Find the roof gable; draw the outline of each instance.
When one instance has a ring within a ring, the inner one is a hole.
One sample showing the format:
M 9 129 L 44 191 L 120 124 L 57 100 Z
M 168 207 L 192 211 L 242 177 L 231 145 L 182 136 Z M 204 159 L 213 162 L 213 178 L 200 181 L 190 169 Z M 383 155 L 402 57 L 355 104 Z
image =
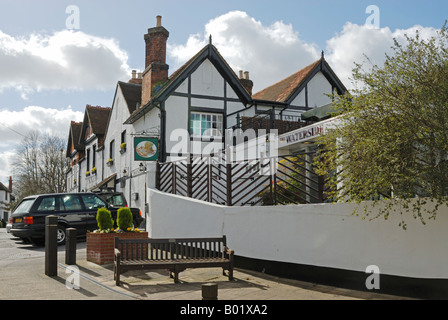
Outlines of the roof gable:
M 69 157 L 71 156 L 71 151 L 72 143 L 75 150 L 80 151 L 84 150 L 84 145 L 80 143 L 79 139 L 82 126 L 82 122 L 79 122 L 71 121 L 70 126 L 69 132 L 69 136 L 66 153 L 66 156 Z
M 241 101 L 245 104 L 251 101 L 251 97 L 240 81 L 235 73 L 215 47 L 211 43 L 207 45 L 188 61 L 171 75 L 168 80 L 164 85 L 151 99 L 149 103 L 136 110 L 125 123 L 128 124 L 133 123 L 142 116 L 153 108 L 155 104 L 165 101 L 182 83 L 190 75 L 207 59 L 209 60 L 232 88 L 238 96 Z
M 121 90 L 129 111 L 129 114 L 132 114 L 140 105 L 141 101 L 142 89 L 142 85 L 140 84 L 136 84 L 127 82 L 123 82 L 119 81 L 118 84 Z
M 2 183 L 0 181 L 0 191 L 4 191 L 8 193 L 9 193 L 13 192 Z
M 87 105 L 81 130 L 79 138 L 79 144 L 86 140 L 85 139 L 87 128 L 90 127 L 94 135 L 95 135 L 101 140 L 100 138 L 105 135 L 107 126 L 111 112 L 111 108 L 105 108 L 97 106 L 93 107 L 94 106 Z
M 322 72 L 322 73 L 336 90 L 340 95 L 347 91 L 347 90 L 328 64 L 322 55 L 320 59 L 300 70 L 294 74 L 256 93 L 251 97 L 255 100 L 271 101 L 281 103 L 290 104 L 306 85 L 318 72 Z

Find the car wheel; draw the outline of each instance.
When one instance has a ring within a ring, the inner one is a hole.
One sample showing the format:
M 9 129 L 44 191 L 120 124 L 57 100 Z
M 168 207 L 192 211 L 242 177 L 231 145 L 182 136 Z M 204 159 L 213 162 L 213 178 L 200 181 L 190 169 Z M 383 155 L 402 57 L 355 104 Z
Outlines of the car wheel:
M 66 238 L 66 228 L 63 226 L 62 225 L 58 225 L 57 234 L 57 244 L 60 245 L 65 244 Z

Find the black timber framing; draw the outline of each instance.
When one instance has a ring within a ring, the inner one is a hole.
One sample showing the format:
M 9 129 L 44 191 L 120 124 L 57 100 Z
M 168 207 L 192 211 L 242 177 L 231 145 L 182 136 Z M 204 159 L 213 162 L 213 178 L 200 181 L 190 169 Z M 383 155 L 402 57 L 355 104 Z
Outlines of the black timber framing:
M 312 71 L 308 76 L 302 83 L 286 101 L 286 105 L 290 105 L 292 102 L 298 95 L 302 90 L 305 90 L 306 100 L 306 106 L 308 109 L 308 90 L 307 86 L 310 81 L 318 72 L 322 72 L 322 73 L 330 83 L 332 86 L 332 88 L 336 88 L 338 94 L 340 95 L 344 94 L 347 90 L 346 88 L 322 56 L 321 61 Z

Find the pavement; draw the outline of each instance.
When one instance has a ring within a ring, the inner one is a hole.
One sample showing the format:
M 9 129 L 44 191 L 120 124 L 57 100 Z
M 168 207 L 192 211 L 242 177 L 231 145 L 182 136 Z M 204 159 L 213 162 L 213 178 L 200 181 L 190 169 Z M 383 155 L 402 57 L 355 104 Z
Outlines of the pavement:
M 229 281 L 220 268 L 188 269 L 179 274 L 180 283 L 175 284 L 166 270 L 146 271 L 129 271 L 121 276 L 122 284 L 116 287 L 113 277 L 113 265 L 107 265 L 101 266 L 86 260 L 85 241 L 78 241 L 77 248 L 76 265 L 70 266 L 65 264 L 65 246 L 59 246 L 58 251 L 58 261 L 57 276 L 45 276 L 45 247 L 22 243 L 5 232 L 5 228 L 0 230 L 0 300 L 130 300 L 185 301 L 202 300 L 202 286 L 211 283 L 218 285 L 218 300 L 234 301 L 243 300 L 247 301 L 302 300 L 407 300 L 408 298 L 368 292 L 345 289 L 283 278 L 238 268 L 234 270 L 234 281 Z

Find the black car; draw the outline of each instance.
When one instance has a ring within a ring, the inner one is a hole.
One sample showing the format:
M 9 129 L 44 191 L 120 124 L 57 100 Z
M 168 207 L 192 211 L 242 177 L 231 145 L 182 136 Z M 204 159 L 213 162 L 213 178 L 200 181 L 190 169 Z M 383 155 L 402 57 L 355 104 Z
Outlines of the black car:
M 94 192 L 102 198 L 107 202 L 115 207 L 128 207 L 127 201 L 122 192 L 110 192 L 102 191 L 100 192 Z
M 114 222 L 119 208 L 107 203 L 104 199 L 93 193 L 63 193 L 61 194 L 54 194 L 36 195 L 27 197 L 22 200 L 14 211 L 11 217 L 12 225 L 10 232 L 13 236 L 34 242 L 42 241 L 45 237 L 45 217 L 49 215 L 54 215 L 58 216 L 58 244 L 66 243 L 66 228 L 76 228 L 78 237 L 85 236 L 86 232 L 98 229 L 96 218 L 98 208 L 105 207 L 111 212 Z M 138 226 L 142 221 L 141 212 L 137 209 L 131 209 L 133 216 L 134 226 Z

